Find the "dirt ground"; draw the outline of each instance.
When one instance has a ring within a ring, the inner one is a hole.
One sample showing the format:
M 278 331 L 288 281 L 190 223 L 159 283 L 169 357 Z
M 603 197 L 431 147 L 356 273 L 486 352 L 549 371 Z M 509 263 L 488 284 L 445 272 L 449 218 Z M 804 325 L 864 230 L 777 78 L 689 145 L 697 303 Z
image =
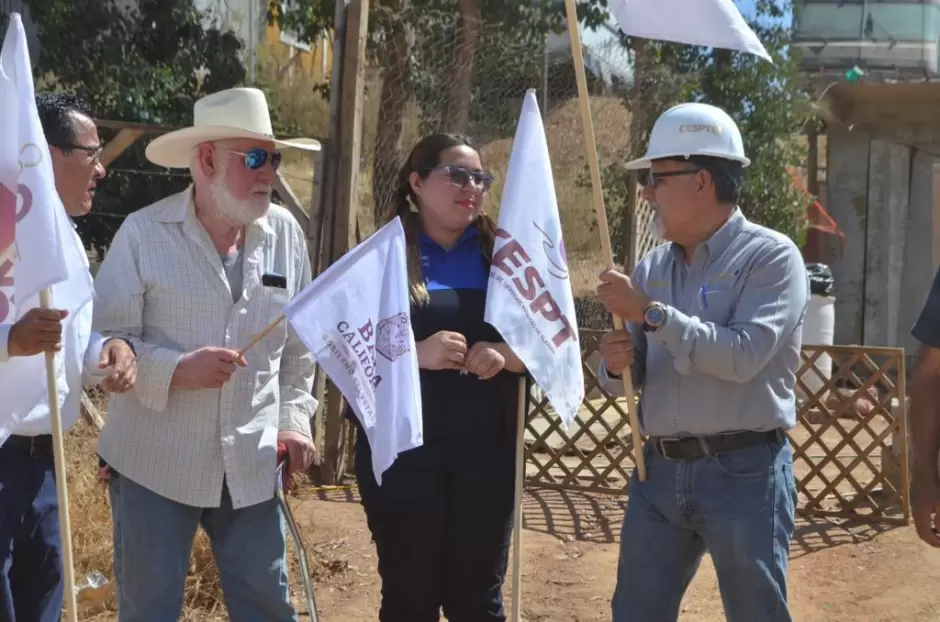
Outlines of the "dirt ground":
M 794 620 L 813 622 L 912 622 L 940 620 L 940 552 L 919 543 L 912 526 L 900 527 L 820 518 L 800 520 L 791 547 L 790 593 Z M 528 488 L 524 503 L 522 609 L 525 622 L 584 622 L 609 620 L 609 599 L 614 587 L 623 507 L 622 497 Z M 301 530 L 316 582 L 317 602 L 323 622 L 366 622 L 376 620 L 380 594 L 375 553 L 355 488 L 316 489 L 303 477 L 288 498 Z M 82 620 L 108 622 L 116 621 L 111 564 L 111 527 L 107 496 L 96 476 L 96 431 L 83 422 L 68 437 L 70 503 L 78 583 L 95 569 L 112 581 L 101 589 L 81 592 Z M 217 622 L 225 619 L 212 558 L 203 536 L 198 537 L 186 589 L 185 622 Z M 724 618 L 713 569 L 707 557 L 683 602 L 681 622 L 721 622 Z M 291 568 L 292 591 L 302 619 L 307 620 L 296 561 Z M 815 461 L 823 452 L 818 447 L 807 454 Z M 507 580 L 507 606 L 513 596 Z M 800 463 L 797 473 L 802 478 L 806 465 Z M 854 461 L 853 454 L 839 459 Z
M 795 621 L 934 621 L 940 618 L 940 554 L 919 544 L 912 527 L 888 527 L 823 520 L 801 520 L 791 548 L 791 575 L 789 587 Z M 609 620 L 609 597 L 614 587 L 623 504 L 613 497 L 530 489 L 526 495 L 523 564 L 523 612 L 526 622 L 581 622 Z M 374 549 L 354 490 L 315 494 L 300 492 L 290 501 L 317 569 L 317 602 L 323 620 L 330 622 L 361 622 L 375 619 L 380 593 Z M 707 557 L 684 600 L 680 619 L 684 622 L 716 622 L 724 620 L 713 567 Z

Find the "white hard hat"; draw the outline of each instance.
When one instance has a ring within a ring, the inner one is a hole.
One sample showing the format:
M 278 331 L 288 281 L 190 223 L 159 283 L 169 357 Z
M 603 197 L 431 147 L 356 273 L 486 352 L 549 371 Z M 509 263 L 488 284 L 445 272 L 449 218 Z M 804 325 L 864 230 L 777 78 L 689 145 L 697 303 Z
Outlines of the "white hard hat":
M 625 165 L 628 170 L 645 169 L 650 167 L 650 161 L 665 158 L 700 156 L 708 156 L 735 161 L 747 167 L 751 161 L 745 156 L 741 134 L 733 119 L 723 110 L 711 105 L 700 103 L 685 103 L 673 107 L 663 113 L 656 121 L 651 132 L 647 153 L 642 158 L 629 162 Z

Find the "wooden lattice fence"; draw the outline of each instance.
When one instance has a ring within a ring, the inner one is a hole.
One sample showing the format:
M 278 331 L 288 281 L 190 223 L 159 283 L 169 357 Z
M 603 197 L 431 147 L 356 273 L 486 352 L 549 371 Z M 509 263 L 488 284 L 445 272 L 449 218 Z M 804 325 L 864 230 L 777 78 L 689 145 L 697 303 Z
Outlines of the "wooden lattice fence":
M 836 346 L 804 346 L 797 384 L 799 399 L 798 426 L 788 433 L 793 450 L 795 475 L 800 498 L 800 515 L 829 516 L 905 524 L 909 520 L 905 373 L 903 349 Z M 531 408 L 526 424 L 526 485 L 536 487 L 623 494 L 634 466 L 633 447 L 623 399 L 615 399 L 597 386 L 598 340 L 604 331 L 581 329 L 586 398 L 579 419 L 567 432 L 539 391 L 532 391 Z

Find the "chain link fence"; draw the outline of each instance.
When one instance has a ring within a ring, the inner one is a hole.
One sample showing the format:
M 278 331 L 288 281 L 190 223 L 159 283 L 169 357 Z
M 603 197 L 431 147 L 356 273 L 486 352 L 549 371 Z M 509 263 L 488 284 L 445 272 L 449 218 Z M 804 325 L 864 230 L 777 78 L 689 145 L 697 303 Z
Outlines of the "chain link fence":
M 567 32 L 525 34 L 519 26 L 452 11 L 415 12 L 378 7 L 371 16 L 379 45 L 367 76 L 364 121 L 362 186 L 360 190 L 360 225 L 365 234 L 381 224 L 396 192 L 398 172 L 412 148 L 423 136 L 440 131 L 469 134 L 479 151 L 485 167 L 497 178 L 485 204 L 487 212 L 497 218 L 504 176 L 511 152 L 514 133 L 526 90 L 535 88 L 544 121 L 565 238 L 576 296 L 589 294 L 606 259 L 601 255 L 572 55 Z M 585 32 L 584 52 L 598 152 L 603 167 L 616 167 L 630 151 L 631 115 L 626 104 L 634 81 L 629 56 L 616 31 Z M 619 222 L 628 189 L 625 185 L 608 193 L 609 220 Z

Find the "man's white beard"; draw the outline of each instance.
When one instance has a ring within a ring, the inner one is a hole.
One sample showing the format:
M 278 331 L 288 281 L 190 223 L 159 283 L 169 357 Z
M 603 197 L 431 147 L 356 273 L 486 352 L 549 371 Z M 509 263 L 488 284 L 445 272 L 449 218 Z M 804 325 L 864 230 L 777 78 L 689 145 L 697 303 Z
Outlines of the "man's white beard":
M 241 226 L 247 225 L 265 216 L 270 206 L 270 190 L 266 196 L 253 195 L 248 199 L 237 200 L 233 195 L 225 182 L 227 168 L 223 165 L 212 181 L 212 191 L 215 204 L 220 215 L 234 225 Z
M 647 224 L 647 234 L 654 239 L 657 243 L 663 241 L 662 234 L 662 227 L 658 207 L 654 206 L 651 206 L 652 214 Z

